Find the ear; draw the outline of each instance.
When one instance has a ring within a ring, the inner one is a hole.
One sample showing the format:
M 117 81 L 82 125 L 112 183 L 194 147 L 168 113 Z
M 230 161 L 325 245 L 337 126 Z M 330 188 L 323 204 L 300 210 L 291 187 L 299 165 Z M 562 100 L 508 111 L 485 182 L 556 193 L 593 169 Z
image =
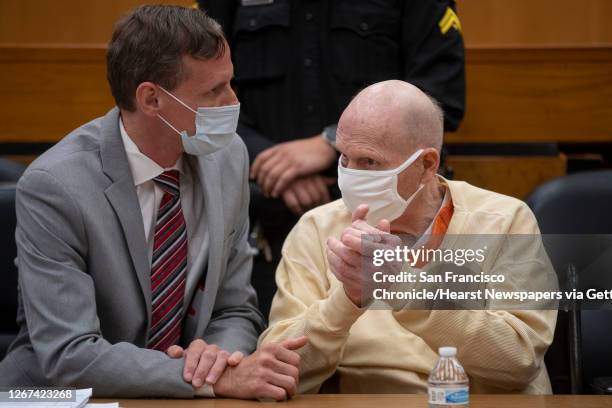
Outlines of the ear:
M 159 96 L 159 88 L 151 82 L 143 82 L 138 85 L 135 94 L 135 103 L 137 110 L 148 116 L 156 116 L 160 110 L 161 106 Z
M 428 182 L 435 178 L 439 167 L 440 161 L 440 155 L 438 151 L 434 148 L 425 148 L 422 154 L 423 160 L 423 168 L 424 172 L 423 176 L 422 183 Z

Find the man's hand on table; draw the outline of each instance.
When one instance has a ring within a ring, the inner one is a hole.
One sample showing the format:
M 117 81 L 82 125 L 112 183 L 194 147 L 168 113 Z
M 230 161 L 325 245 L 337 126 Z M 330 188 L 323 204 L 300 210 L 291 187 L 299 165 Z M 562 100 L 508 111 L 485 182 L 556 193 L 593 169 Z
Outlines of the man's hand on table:
M 228 366 L 213 388 L 216 396 L 245 399 L 273 400 L 280 401 L 290 398 L 296 393 L 299 377 L 300 355 L 295 351 L 307 344 L 307 338 L 303 336 L 299 338 L 286 340 L 279 344 L 271 343 L 265 344 L 252 354 L 244 358 L 237 366 Z
M 216 345 L 207 343 L 200 338 L 191 342 L 188 348 L 184 349 L 177 345 L 174 345 L 168 348 L 167 353 L 171 358 L 178 358 L 185 357 L 185 362 L 183 372 L 183 377 L 186 382 L 190 383 L 197 388 L 205 384 L 214 385 L 225 370 L 227 366 L 236 366 L 243 360 L 243 354 L 239 352 L 230 353 L 221 349 Z
M 250 399 L 272 399 L 280 401 L 290 398 L 295 394 L 299 378 L 300 355 L 295 351 L 307 344 L 307 338 L 303 336 L 295 339 L 289 339 L 279 344 L 271 343 L 264 345 L 252 354 L 245 358 L 241 352 L 235 352 L 231 354 L 215 345 L 208 344 L 200 339 L 193 341 L 186 350 L 177 345 L 169 347 L 166 353 L 173 358 L 185 358 L 183 376 L 185 381 L 190 383 L 197 389 L 206 383 L 212 386 L 216 396 L 233 398 Z
M 255 180 L 265 195 L 278 198 L 292 181 L 300 177 L 319 173 L 333 164 L 336 159 L 336 151 L 320 134 L 309 138 L 280 143 L 261 152 L 255 159 L 251 167 L 250 177 Z

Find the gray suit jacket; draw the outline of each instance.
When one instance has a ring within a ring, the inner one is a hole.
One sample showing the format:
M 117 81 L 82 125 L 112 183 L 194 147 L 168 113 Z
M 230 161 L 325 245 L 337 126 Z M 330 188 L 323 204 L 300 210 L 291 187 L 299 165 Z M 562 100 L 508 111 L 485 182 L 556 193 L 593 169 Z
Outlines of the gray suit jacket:
M 150 269 L 142 219 L 135 187 L 118 127 L 119 112 L 117 108 L 77 129 L 32 163 L 18 184 L 16 205 L 20 306 L 18 316 L 21 332 L 0 365 L 0 386 L 60 386 L 93 387 L 95 396 L 133 397 L 144 396 L 193 397 L 192 387 L 182 380 L 183 359 L 171 359 L 161 352 L 145 349 L 151 314 Z M 204 196 L 206 221 L 209 229 L 208 261 L 200 273 L 206 273 L 205 288 L 200 304 L 193 305 L 196 313 L 193 323 L 184 326 L 182 341 L 184 345 L 200 337 L 229 351 L 252 352 L 265 322 L 258 311 L 255 292 L 250 284 L 252 257 L 248 243 L 248 159 L 246 149 L 240 138 L 236 136 L 229 146 L 211 155 L 195 159 Z

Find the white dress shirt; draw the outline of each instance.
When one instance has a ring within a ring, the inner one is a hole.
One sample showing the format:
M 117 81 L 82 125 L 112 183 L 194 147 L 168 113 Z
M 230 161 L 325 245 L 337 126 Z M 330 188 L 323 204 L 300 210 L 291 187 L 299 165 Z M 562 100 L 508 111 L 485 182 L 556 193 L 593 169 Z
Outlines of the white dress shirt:
M 119 119 L 119 126 L 129 165 L 135 185 L 144 226 L 144 233 L 148 246 L 148 254 L 149 264 L 151 263 L 154 243 L 154 233 L 158 210 L 164 191 L 152 180 L 165 171 L 174 169 L 180 171 L 180 199 L 186 226 L 188 241 L 188 248 L 186 282 L 184 305 L 184 314 L 188 311 L 193 293 L 201 276 L 201 269 L 206 265 L 208 254 L 208 230 L 205 220 L 204 202 L 202 188 L 196 167 L 182 156 L 178 160 L 174 166 L 164 169 L 146 155 L 142 153 L 126 132 L 121 119 Z M 196 396 L 214 397 L 211 386 L 206 384 L 196 390 Z
M 186 225 L 188 240 L 187 278 L 186 288 L 194 288 L 201 271 L 192 270 L 194 265 L 203 265 L 202 261 L 206 260 L 208 253 L 208 231 L 206 226 L 202 185 L 199 179 L 198 174 L 188 160 L 181 156 L 175 165 L 169 168 L 165 169 L 141 152 L 126 131 L 120 118 L 120 130 L 134 182 L 142 215 L 144 228 L 144 234 L 148 244 L 148 258 L 150 264 L 152 257 L 155 225 L 157 218 L 157 214 L 164 191 L 152 180 L 167 170 L 175 169 L 181 173 L 180 186 L 180 199 Z M 189 293 L 185 292 L 185 307 L 187 307 L 193 292 Z M 203 260 L 197 257 L 204 257 Z

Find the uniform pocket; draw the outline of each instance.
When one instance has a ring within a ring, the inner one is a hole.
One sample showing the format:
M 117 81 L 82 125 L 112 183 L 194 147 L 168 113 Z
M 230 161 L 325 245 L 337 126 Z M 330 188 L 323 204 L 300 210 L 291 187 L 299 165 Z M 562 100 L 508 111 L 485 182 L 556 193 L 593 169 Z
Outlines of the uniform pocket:
M 332 11 L 330 22 L 331 57 L 333 62 L 333 71 L 339 80 L 350 81 L 360 86 L 364 86 L 382 80 L 397 77 L 399 68 L 400 18 L 400 11 L 396 8 L 381 2 L 364 1 L 359 7 L 351 7 L 347 4 L 339 3 Z
M 277 1 L 270 5 L 247 7 L 238 7 L 232 35 L 233 43 L 233 56 L 235 64 L 235 82 L 254 80 L 261 80 L 277 78 L 285 75 L 288 67 L 290 47 L 289 27 L 290 23 L 290 5 L 288 0 L 284 1 Z

